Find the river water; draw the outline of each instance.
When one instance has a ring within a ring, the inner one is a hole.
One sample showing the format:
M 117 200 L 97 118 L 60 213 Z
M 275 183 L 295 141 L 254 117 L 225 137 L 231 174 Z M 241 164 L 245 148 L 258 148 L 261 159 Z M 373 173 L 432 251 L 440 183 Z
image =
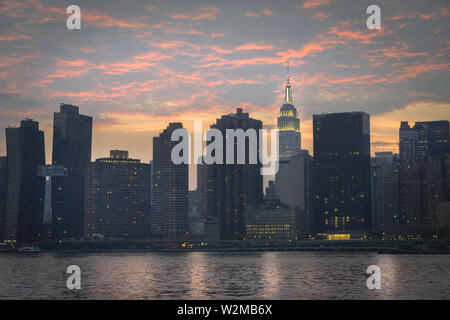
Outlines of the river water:
M 184 253 L 85 253 L 81 254 L 53 253 L 25 254 L 13 253 L 0 255 L 0 299 L 450 299 L 450 255 L 392 255 L 369 252 L 262 252 L 242 253 L 188 252 Z M 381 270 L 381 290 L 368 290 L 366 284 L 366 270 L 369 265 L 378 265 Z M 68 265 L 78 265 L 81 270 L 81 290 L 68 290 L 66 280 L 70 275 L 65 272 Z

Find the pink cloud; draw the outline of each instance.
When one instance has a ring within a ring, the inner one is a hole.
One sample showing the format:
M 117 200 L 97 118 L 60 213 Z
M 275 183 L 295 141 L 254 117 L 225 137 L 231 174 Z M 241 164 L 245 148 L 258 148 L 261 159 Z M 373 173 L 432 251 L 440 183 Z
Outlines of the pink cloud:
M 220 9 L 214 6 L 206 6 L 208 7 L 203 7 L 197 10 L 196 12 L 188 14 L 184 13 L 174 13 L 170 14 L 171 19 L 182 20 L 195 20 L 193 21 L 202 20 L 215 20 L 220 13 Z
M 272 50 L 274 49 L 273 45 L 267 45 L 260 43 L 248 43 L 234 48 L 234 50 L 239 51 L 251 51 L 268 50 Z
M 331 2 L 330 0 L 306 0 L 308 1 L 304 1 L 301 7 L 304 8 L 311 8 L 315 7 L 328 5 L 332 3 Z

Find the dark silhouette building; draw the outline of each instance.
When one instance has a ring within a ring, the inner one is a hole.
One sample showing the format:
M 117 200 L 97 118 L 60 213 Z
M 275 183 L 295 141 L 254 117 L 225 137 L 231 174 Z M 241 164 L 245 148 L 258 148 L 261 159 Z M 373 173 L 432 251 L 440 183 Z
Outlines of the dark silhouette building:
M 420 157 L 440 156 L 450 152 L 449 125 L 449 120 L 443 120 L 441 121 L 436 121 L 416 122 L 414 128 L 417 132 L 418 135 L 416 149 L 417 155 Z
M 10 127 L 6 128 L 8 183 L 6 210 L 4 225 L 4 240 L 10 242 L 35 242 L 39 240 L 42 229 L 45 188 L 45 178 L 37 176 L 37 168 L 45 164 L 44 132 L 39 130 L 39 123 L 30 119 L 26 119 L 21 121 L 20 127 Z
M 400 160 L 407 160 L 414 157 L 423 158 L 435 156 L 439 156 L 450 153 L 449 121 L 445 120 L 436 121 L 416 122 L 414 127 L 410 127 L 407 121 L 402 121 L 399 131 L 399 144 Z
M 392 182 L 392 177 L 394 176 L 398 161 L 397 157 L 391 152 L 376 152 L 375 157 L 371 159 L 371 194 L 372 216 L 372 231 L 375 233 L 377 237 L 381 237 L 387 234 L 392 234 L 392 221 L 393 213 L 392 209 L 387 208 L 385 215 L 385 199 L 389 199 L 386 196 L 385 189 L 389 191 L 391 187 L 387 185 Z M 393 207 L 393 203 L 391 199 L 391 207 Z M 384 219 L 388 217 L 389 215 L 391 219 Z
M 238 108 L 236 113 L 222 116 L 210 127 L 222 131 L 223 141 L 223 164 L 216 163 L 208 165 L 207 172 L 207 214 L 210 221 L 215 220 L 219 222 L 220 228 L 220 238 L 226 240 L 241 240 L 245 235 L 244 208 L 248 205 L 257 206 L 263 199 L 263 185 L 262 176 L 260 173 L 261 163 L 251 164 L 249 160 L 250 152 L 258 152 L 260 144 L 258 132 L 262 127 L 262 121 L 250 118 L 248 113 L 243 113 L 241 108 Z M 238 154 L 237 139 L 234 137 L 234 160 L 233 164 L 226 164 L 226 149 L 227 129 L 241 129 L 245 131 L 252 129 L 256 130 L 256 145 L 252 145 L 249 138 L 245 138 L 245 164 L 238 164 L 237 160 Z
M 111 150 L 109 158 L 101 158 L 88 165 L 86 170 L 85 187 L 85 237 L 92 238 L 102 236 L 106 238 L 142 238 L 150 236 L 150 206 L 151 172 L 150 164 L 140 163 L 140 160 L 128 158 L 128 151 Z
M 416 155 L 416 150 L 418 137 L 418 133 L 415 129 L 410 127 L 409 123 L 406 121 L 402 121 L 399 130 L 399 152 L 401 160 L 409 159 Z
M 340 113 L 313 115 L 314 155 L 314 174 L 313 191 L 314 213 L 313 217 L 316 233 L 335 234 L 339 233 L 350 234 L 355 237 L 366 234 L 371 230 L 371 194 L 370 190 L 371 176 L 370 153 L 370 129 L 369 114 L 362 112 L 350 112 L 346 113 Z
M 396 214 L 394 221 L 396 224 L 396 234 L 404 237 L 415 238 L 419 236 L 428 237 L 436 231 L 437 223 L 437 210 L 439 203 L 450 201 L 450 190 L 447 173 L 449 169 L 448 164 L 449 154 L 440 155 L 414 158 L 400 161 L 399 166 L 399 174 L 397 182 L 398 186 L 398 214 Z
M 395 234 L 404 237 L 415 238 L 419 236 L 427 236 L 436 230 L 437 220 L 437 210 L 439 203 L 447 201 L 450 197 L 448 185 L 448 178 L 446 172 L 446 160 L 450 154 L 449 131 L 449 120 L 418 122 L 411 128 L 407 121 L 402 121 L 399 130 L 399 142 L 400 160 L 398 164 L 398 176 L 397 181 L 398 195 L 389 195 L 392 199 L 398 198 L 398 210 L 394 216 Z
M 156 238 L 179 239 L 184 239 L 188 236 L 189 230 L 188 201 L 188 164 L 173 164 L 171 157 L 172 148 L 177 145 L 179 141 L 171 141 L 172 132 L 183 127 L 181 123 L 170 123 L 168 127 L 158 136 L 153 138 L 152 184 L 152 204 L 151 223 L 152 237 Z
M 52 178 L 52 206 L 53 236 L 55 240 L 60 240 L 64 238 L 76 238 L 83 237 L 84 232 L 83 228 L 84 224 L 83 220 L 84 214 L 84 173 L 86 166 L 91 162 L 92 128 L 92 117 L 79 114 L 79 107 L 66 104 L 60 104 L 60 112 L 54 112 L 53 143 L 52 165 L 63 165 L 68 176 L 57 176 Z
M 3 241 L 4 224 L 6 213 L 6 203 L 7 197 L 8 181 L 7 158 L 6 156 L 2 156 L 1 158 L 0 156 L 0 241 Z

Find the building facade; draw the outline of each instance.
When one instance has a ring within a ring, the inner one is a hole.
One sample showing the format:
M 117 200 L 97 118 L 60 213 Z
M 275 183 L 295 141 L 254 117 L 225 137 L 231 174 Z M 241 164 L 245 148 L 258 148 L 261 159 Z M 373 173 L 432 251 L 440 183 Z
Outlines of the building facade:
M 153 138 L 152 184 L 152 204 L 151 225 L 152 237 L 183 240 L 187 238 L 189 234 L 188 195 L 188 165 L 183 163 L 181 164 L 173 164 L 171 157 L 172 150 L 179 142 L 170 140 L 174 130 L 183 128 L 182 123 L 170 123 L 168 127 L 158 136 Z
M 257 206 L 247 206 L 245 209 L 245 239 L 248 240 L 283 241 L 295 241 L 298 237 L 298 223 L 296 210 L 291 208 L 277 200 L 267 200 Z
M 370 188 L 371 178 L 370 155 L 370 123 L 369 114 L 362 112 L 339 113 L 313 115 L 314 155 L 314 188 L 313 200 L 314 212 L 313 216 L 315 231 L 320 234 L 338 233 L 360 235 L 367 234 L 371 229 L 371 193 Z
M 111 150 L 109 158 L 100 158 L 87 166 L 85 178 L 85 237 L 90 238 L 102 237 L 111 239 L 138 238 L 150 237 L 150 209 L 151 169 L 149 164 L 142 163 L 137 159 L 128 158 L 128 151 Z
M 450 153 L 449 121 L 445 120 L 436 121 L 416 122 L 412 128 L 407 121 L 402 121 L 399 130 L 399 144 L 400 160 L 407 160 L 411 158 L 424 158 L 434 156 L 439 156 Z
M 418 135 L 416 148 L 417 156 L 421 158 L 433 156 L 439 156 L 450 153 L 449 120 L 442 120 L 440 121 L 436 121 L 416 122 L 414 128 Z
M 92 117 L 87 116 L 79 113 L 79 107 L 66 104 L 60 104 L 60 111 L 54 113 L 53 142 L 52 165 L 62 165 L 67 172 L 67 176 L 55 176 L 52 180 L 52 202 L 53 236 L 55 240 L 61 240 L 65 238 L 80 238 L 84 236 L 84 189 L 85 183 L 84 179 L 85 169 L 91 160 L 92 132 Z
M 388 229 L 390 233 L 390 227 L 387 227 L 386 223 L 384 220 L 385 215 L 384 211 L 385 207 L 385 184 L 391 181 L 398 160 L 394 162 L 394 156 L 392 152 L 376 152 L 375 157 L 371 159 L 371 189 L 372 221 L 372 230 L 377 236 L 381 237 Z
M 249 157 L 250 152 L 258 151 L 260 146 L 258 133 L 256 136 L 256 145 L 251 145 L 249 139 L 245 139 L 245 164 L 237 164 L 237 139 L 234 139 L 234 164 L 226 164 L 226 149 L 223 153 L 223 164 L 216 163 L 207 166 L 207 219 L 219 221 L 220 229 L 220 238 L 226 240 L 241 240 L 245 233 L 244 208 L 248 205 L 258 205 L 263 199 L 263 184 L 262 177 L 260 173 L 261 165 L 259 162 L 255 164 L 250 164 Z M 238 108 L 236 113 L 222 116 L 211 128 L 217 129 L 222 132 L 223 140 L 223 146 L 226 146 L 226 129 L 241 129 L 245 131 L 249 129 L 254 129 L 257 133 L 262 127 L 262 121 L 250 118 L 248 113 L 242 112 L 242 109 Z
M 37 176 L 37 168 L 45 164 L 44 132 L 39 130 L 39 123 L 29 119 L 21 121 L 20 127 L 14 128 L 10 127 L 6 129 L 8 184 L 6 211 L 4 226 L 4 240 L 9 242 L 32 243 L 40 240 L 43 222 L 44 199 L 45 191 L 45 178 Z

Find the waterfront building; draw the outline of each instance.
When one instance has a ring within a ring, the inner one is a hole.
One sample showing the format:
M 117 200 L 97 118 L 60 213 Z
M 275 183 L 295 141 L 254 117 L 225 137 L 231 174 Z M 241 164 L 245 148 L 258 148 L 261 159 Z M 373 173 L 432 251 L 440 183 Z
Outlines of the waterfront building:
M 80 114 L 78 106 L 61 103 L 60 107 L 60 111 L 54 113 L 52 164 L 63 166 L 67 173 L 65 176 L 55 176 L 52 180 L 52 206 L 53 234 L 54 240 L 61 240 L 65 238 L 82 238 L 84 235 L 84 203 L 85 169 L 91 160 L 92 130 L 92 117 Z
M 247 206 L 245 209 L 245 240 L 252 240 L 279 241 L 295 241 L 298 237 L 298 223 L 296 210 L 291 208 L 288 206 L 283 204 L 278 200 L 267 200 L 256 206 Z
M 187 239 L 189 235 L 188 194 L 188 165 L 183 163 L 179 164 L 173 164 L 171 157 L 172 150 L 179 142 L 170 140 L 174 130 L 183 128 L 182 123 L 170 123 L 168 127 L 158 136 L 153 138 L 152 185 L 152 206 L 151 223 L 152 237 L 157 238 L 180 239 Z
M 364 237 L 371 229 L 371 203 L 370 180 L 371 176 L 370 157 L 370 123 L 369 114 L 362 112 L 348 112 L 344 113 L 337 113 L 313 115 L 314 159 L 313 200 L 314 212 L 313 216 L 315 231 L 319 234 L 352 234 L 356 237 Z
M 375 157 L 371 159 L 371 194 L 372 216 L 372 230 L 377 236 L 381 236 L 387 232 L 385 231 L 391 232 L 391 222 L 385 221 L 385 190 L 386 184 L 391 182 L 394 171 L 397 166 L 398 162 L 394 157 L 393 152 L 376 152 Z
M 101 237 L 107 239 L 141 238 L 150 237 L 150 205 L 151 171 L 150 164 L 141 163 L 139 159 L 132 159 L 128 157 L 128 151 L 110 150 L 110 158 L 100 158 L 87 166 L 85 178 L 85 238 L 96 238 Z
M 261 163 L 250 164 L 249 157 L 250 152 L 258 151 L 260 145 L 258 133 L 256 139 L 256 145 L 251 144 L 249 139 L 245 139 L 245 164 L 237 164 L 237 139 L 234 139 L 234 159 L 233 164 L 226 164 L 226 150 L 224 150 L 223 157 L 223 164 L 212 164 L 207 166 L 207 215 L 209 220 L 218 220 L 220 225 L 220 237 L 224 240 L 239 240 L 243 238 L 245 232 L 244 209 L 247 205 L 258 205 L 263 199 L 263 186 L 262 177 L 260 173 Z M 254 129 L 257 133 L 262 127 L 262 121 L 250 118 L 248 113 L 244 113 L 240 107 L 235 113 L 224 115 L 219 119 L 211 127 L 221 131 L 223 138 L 223 146 L 226 145 L 226 129 L 241 129 L 245 131 L 249 129 Z
M 45 164 L 44 131 L 39 130 L 39 123 L 30 119 L 26 119 L 21 121 L 20 127 L 6 127 L 7 161 L 8 185 L 4 226 L 4 241 L 11 242 L 32 243 L 40 240 L 42 230 L 44 205 L 45 183 L 45 178 L 37 175 L 37 171 L 38 167 Z

